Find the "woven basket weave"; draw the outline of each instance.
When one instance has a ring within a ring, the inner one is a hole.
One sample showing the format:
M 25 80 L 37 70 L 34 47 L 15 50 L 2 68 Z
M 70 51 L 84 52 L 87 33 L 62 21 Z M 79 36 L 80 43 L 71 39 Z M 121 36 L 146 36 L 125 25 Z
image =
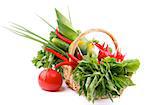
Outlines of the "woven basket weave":
M 95 32 L 99 32 L 104 33 L 110 37 L 113 42 L 115 46 L 116 51 L 118 48 L 118 44 L 116 40 L 112 34 L 107 31 L 102 29 L 97 28 L 95 29 L 90 29 L 86 31 L 80 35 L 74 40 L 70 46 L 69 51 L 70 54 L 73 55 L 74 55 L 75 51 L 78 46 L 78 43 L 80 40 L 81 39 L 90 33 Z M 72 72 L 73 70 L 71 66 L 66 65 L 62 67 L 64 68 L 63 69 L 65 81 L 69 88 L 73 89 L 74 91 L 78 91 L 80 88 L 79 84 L 78 84 L 74 81 Z M 107 96 L 105 97 L 99 97 L 102 98 L 109 98 Z

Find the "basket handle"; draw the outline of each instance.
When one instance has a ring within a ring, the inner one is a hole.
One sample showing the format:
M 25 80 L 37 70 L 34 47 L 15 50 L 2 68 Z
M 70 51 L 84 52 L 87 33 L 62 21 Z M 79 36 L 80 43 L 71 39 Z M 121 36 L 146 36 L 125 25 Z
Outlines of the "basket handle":
M 69 48 L 69 53 L 72 55 L 74 55 L 76 49 L 78 45 L 78 43 L 80 40 L 81 39 L 90 33 L 95 32 L 100 32 L 104 33 L 110 37 L 114 44 L 116 51 L 118 49 L 118 45 L 117 41 L 111 33 L 105 30 L 98 28 L 93 28 L 95 29 L 90 29 L 79 35 L 71 44 Z

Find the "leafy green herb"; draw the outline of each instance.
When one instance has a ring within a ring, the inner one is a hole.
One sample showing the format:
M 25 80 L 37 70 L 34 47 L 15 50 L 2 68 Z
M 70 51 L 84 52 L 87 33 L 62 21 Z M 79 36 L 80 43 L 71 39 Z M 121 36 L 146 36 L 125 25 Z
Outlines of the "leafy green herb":
M 42 49 L 43 50 L 39 50 L 36 57 L 33 58 L 32 63 L 33 63 L 35 67 L 40 68 L 51 68 L 55 65 L 63 61 L 61 60 L 51 53 L 47 52 L 46 51 Z M 55 69 L 62 74 L 63 77 L 63 71 L 62 67 L 58 67 L 60 68 Z
M 43 50 L 39 50 L 41 51 L 38 51 L 37 57 L 34 57 L 32 61 L 32 62 L 37 68 L 41 68 L 41 67 L 45 68 L 49 68 L 52 67 L 52 63 L 54 59 L 54 55 Z
M 75 81 L 79 84 L 80 84 L 80 88 L 79 93 L 84 92 L 85 95 L 89 101 L 93 101 L 100 97 L 109 97 L 113 102 L 113 99 L 112 98 L 116 96 L 120 96 L 122 90 L 128 86 L 130 86 L 134 85 L 129 75 L 125 72 L 127 68 L 127 72 L 135 72 L 136 69 L 138 69 L 140 63 L 139 62 L 136 58 L 136 60 L 127 60 L 123 62 L 115 62 L 117 61 L 113 58 L 107 57 L 102 60 L 100 64 L 97 63 L 97 57 L 84 56 L 84 58 L 75 69 L 73 72 L 73 76 Z M 130 64 L 133 64 L 134 67 L 132 68 L 131 69 Z

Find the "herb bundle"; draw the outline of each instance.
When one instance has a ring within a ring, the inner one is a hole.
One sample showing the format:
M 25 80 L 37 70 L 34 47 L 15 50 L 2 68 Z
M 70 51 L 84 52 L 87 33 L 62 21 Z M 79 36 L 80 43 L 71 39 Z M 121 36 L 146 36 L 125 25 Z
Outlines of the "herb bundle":
M 140 64 L 138 59 L 130 60 L 125 60 L 122 62 L 116 62 L 116 59 L 108 57 L 104 58 L 99 65 L 97 58 L 98 57 L 93 57 L 85 56 L 83 60 L 81 61 L 73 72 L 73 76 L 75 81 L 80 85 L 79 94 L 81 95 L 83 92 L 85 96 L 86 96 L 88 100 L 95 101 L 93 100 L 100 98 L 98 97 L 105 98 L 103 97 L 108 97 L 112 100 L 113 97 L 120 96 L 122 90 L 128 86 L 130 86 L 134 85 L 130 77 L 131 77 L 133 73 L 135 73 Z

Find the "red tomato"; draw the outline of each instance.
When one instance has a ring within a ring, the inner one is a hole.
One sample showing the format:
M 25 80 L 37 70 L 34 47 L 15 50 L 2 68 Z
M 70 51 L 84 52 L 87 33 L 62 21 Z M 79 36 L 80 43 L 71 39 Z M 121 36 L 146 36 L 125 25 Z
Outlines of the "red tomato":
M 62 78 L 61 74 L 57 72 L 58 71 L 51 69 L 47 69 L 49 70 L 43 70 L 40 74 L 38 80 L 40 86 L 43 90 L 50 91 L 58 91 L 60 88 L 62 84 Z

